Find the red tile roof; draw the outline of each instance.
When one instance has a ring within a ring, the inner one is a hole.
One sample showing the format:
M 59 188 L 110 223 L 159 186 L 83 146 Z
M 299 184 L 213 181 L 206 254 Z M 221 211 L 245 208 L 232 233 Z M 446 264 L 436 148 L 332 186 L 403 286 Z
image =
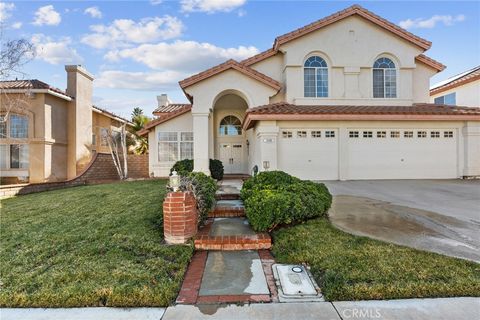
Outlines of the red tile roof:
M 280 90 L 281 84 L 277 81 L 262 73 L 255 70 L 232 59 L 230 60 L 185 79 L 179 82 L 182 89 L 215 75 L 227 70 L 232 69 L 236 70 L 267 85 L 275 89 L 276 90 Z
M 0 81 L 0 89 L 7 90 L 29 90 L 33 89 L 48 90 L 65 96 L 71 98 L 66 92 L 60 89 L 53 87 L 46 83 L 36 79 L 30 80 L 14 80 Z
M 144 136 L 148 134 L 151 129 L 160 124 L 166 122 L 170 120 L 186 113 L 190 112 L 192 108 L 192 105 L 186 104 L 183 107 L 175 109 L 176 110 L 166 113 L 165 113 L 157 118 L 147 123 L 143 129 L 138 132 L 139 136 Z
M 416 59 L 416 60 L 425 64 L 435 69 L 439 72 L 444 70 L 446 67 L 446 66 L 439 62 L 423 54 L 421 54 L 414 58 Z
M 163 114 L 168 113 L 174 112 L 178 110 L 189 106 L 191 107 L 191 104 L 183 104 L 175 103 L 171 103 L 166 106 L 161 106 L 155 109 L 152 113 L 159 116 Z
M 290 41 L 338 21 L 353 15 L 358 15 L 383 28 L 426 50 L 431 47 L 431 42 L 424 39 L 413 34 L 366 9 L 358 5 L 354 5 L 352 6 L 300 28 L 293 31 L 277 37 L 274 44 L 273 49 L 277 50 L 279 46 Z
M 295 105 L 281 102 L 252 108 L 247 110 L 244 122 L 244 127 L 249 128 L 253 127 L 253 123 L 258 120 L 420 120 L 424 119 L 433 120 L 480 120 L 480 108 L 476 108 L 440 105 L 436 104 L 415 104 L 411 106 L 359 106 L 337 105 Z
M 440 85 L 434 86 L 430 91 L 430 97 L 437 94 L 466 84 L 480 79 L 480 66 L 478 66 L 464 73 L 457 76 L 452 77 L 450 81 L 449 80 L 445 81 Z

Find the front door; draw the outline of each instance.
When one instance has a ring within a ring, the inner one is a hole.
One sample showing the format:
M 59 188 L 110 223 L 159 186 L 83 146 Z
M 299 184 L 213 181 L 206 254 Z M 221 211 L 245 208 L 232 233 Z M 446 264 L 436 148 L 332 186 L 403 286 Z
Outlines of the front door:
M 226 174 L 239 173 L 243 173 L 243 144 L 239 143 L 220 143 L 220 159 L 222 162 L 224 167 L 224 171 Z

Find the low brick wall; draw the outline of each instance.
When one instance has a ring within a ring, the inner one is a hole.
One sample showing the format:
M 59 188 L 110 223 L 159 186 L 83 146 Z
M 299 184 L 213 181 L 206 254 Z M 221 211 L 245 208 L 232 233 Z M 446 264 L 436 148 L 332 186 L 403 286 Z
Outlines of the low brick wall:
M 131 178 L 137 179 L 140 178 L 148 178 L 150 177 L 149 170 L 148 153 L 143 155 L 127 155 L 128 177 Z

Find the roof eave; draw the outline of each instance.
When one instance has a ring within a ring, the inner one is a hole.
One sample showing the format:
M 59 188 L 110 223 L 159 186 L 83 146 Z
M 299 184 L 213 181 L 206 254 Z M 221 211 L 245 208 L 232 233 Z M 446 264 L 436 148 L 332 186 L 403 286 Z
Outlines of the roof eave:
M 0 89 L 0 92 L 5 93 L 34 93 L 49 94 L 63 99 L 67 101 L 70 101 L 75 100 L 72 97 L 53 91 L 49 89 Z

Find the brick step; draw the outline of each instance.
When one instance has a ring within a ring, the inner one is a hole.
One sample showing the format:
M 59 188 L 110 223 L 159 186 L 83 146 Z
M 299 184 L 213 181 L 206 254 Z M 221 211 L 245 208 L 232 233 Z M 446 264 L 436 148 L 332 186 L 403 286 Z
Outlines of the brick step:
M 200 250 L 222 250 L 226 251 L 239 250 L 248 250 L 271 249 L 271 236 L 267 233 L 259 233 L 255 235 L 240 235 L 218 236 L 203 235 L 197 236 L 194 241 L 195 249 Z
M 240 194 L 216 194 L 215 196 L 216 200 L 240 200 Z
M 245 214 L 244 207 L 224 207 L 218 206 L 213 209 L 215 210 L 210 211 L 208 215 L 209 218 L 218 218 L 237 217 L 241 217 L 245 216 Z

